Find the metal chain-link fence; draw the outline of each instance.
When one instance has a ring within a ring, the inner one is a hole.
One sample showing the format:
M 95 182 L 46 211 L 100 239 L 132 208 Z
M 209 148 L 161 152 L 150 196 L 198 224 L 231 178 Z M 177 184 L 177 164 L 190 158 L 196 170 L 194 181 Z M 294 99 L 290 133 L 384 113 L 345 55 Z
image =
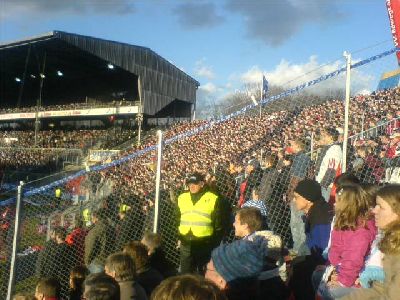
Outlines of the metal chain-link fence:
M 251 205 L 261 207 L 265 220 L 265 226 L 281 237 L 287 248 L 296 248 L 301 253 L 301 241 L 297 238 L 298 217 L 291 203 L 294 186 L 303 178 L 315 178 L 321 183 L 324 198 L 329 202 L 334 192 L 334 180 L 341 172 L 344 113 L 344 71 L 339 62 L 334 70 L 318 69 L 285 84 L 288 90 L 244 106 L 238 112 L 216 119 L 177 123 L 164 133 L 163 154 L 161 164 L 161 181 L 158 187 L 160 198 L 156 201 L 156 186 L 157 150 L 155 137 L 150 137 L 140 146 L 123 152 L 118 159 L 104 165 L 95 165 L 49 184 L 37 182 L 24 186 L 16 264 L 15 291 L 32 291 L 39 277 L 55 276 L 61 281 L 63 298 L 67 295 L 69 272 L 75 265 L 86 264 L 92 271 L 102 267 L 107 255 L 120 250 L 130 240 L 140 240 L 146 230 L 152 230 L 156 211 L 155 206 L 159 203 L 157 230 L 163 238 L 163 247 L 168 259 L 178 268 L 179 256 L 177 248 L 178 235 L 177 196 L 186 189 L 185 179 L 192 171 L 205 174 L 208 188 L 225 200 L 227 215 L 223 225 L 226 231 L 225 242 L 235 238 L 232 226 L 235 208 Z M 399 135 L 399 109 L 400 89 L 395 89 L 351 98 L 347 169 L 356 173 L 362 181 L 371 183 L 400 182 L 398 155 Z M 8 276 L 10 257 L 6 250 L 0 274 Z M 364 63 L 373 64 L 395 55 L 393 51 Z M 254 99 L 261 98 L 260 87 L 254 89 Z M 0 206 L 15 211 L 13 204 Z M 10 238 L 8 233 L 6 244 L 11 246 Z M 1 291 L 5 293 L 3 279 Z

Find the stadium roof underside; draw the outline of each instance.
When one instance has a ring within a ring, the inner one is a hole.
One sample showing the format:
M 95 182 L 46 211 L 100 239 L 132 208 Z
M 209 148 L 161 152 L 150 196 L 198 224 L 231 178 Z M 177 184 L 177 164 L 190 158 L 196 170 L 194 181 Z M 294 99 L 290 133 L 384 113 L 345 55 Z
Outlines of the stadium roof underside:
M 40 74 L 44 74 L 42 93 L 42 105 L 57 104 L 64 104 L 70 102 L 82 102 L 87 98 L 100 99 L 104 101 L 117 100 L 129 100 L 138 101 L 141 94 L 144 114 L 152 116 L 170 106 L 171 103 L 180 103 L 180 105 L 190 106 L 196 102 L 196 91 L 199 85 L 197 81 L 148 48 L 58 31 L 54 31 L 47 34 L 27 39 L 0 45 L 0 107 L 16 107 L 35 106 L 39 97 L 40 85 Z M 115 67 L 110 69 L 109 64 Z

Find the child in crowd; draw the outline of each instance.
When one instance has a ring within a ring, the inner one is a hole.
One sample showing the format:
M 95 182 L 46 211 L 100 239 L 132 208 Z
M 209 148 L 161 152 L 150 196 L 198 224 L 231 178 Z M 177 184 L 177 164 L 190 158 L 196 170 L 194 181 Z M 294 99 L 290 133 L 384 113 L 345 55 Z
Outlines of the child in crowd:
M 144 246 L 145 245 L 148 250 L 149 262 L 151 267 L 159 271 L 163 276 L 165 278 L 176 275 L 177 271 L 173 264 L 167 260 L 164 250 L 162 248 L 162 239 L 160 235 L 161 234 L 149 232 L 145 232 L 141 242 Z
M 36 287 L 35 294 L 36 299 L 39 300 L 56 300 L 60 299 L 61 286 L 59 281 L 55 278 L 42 278 L 38 283 Z
M 82 296 L 83 292 L 83 283 L 85 279 L 89 273 L 89 270 L 84 266 L 76 266 L 71 270 L 70 275 L 69 286 L 70 284 L 69 296 L 69 300 L 80 300 Z
M 326 271 L 318 289 L 318 293 L 325 299 L 333 299 L 338 298 L 352 291 L 356 286 L 356 281 L 360 272 L 364 265 L 366 257 L 370 250 L 372 242 L 374 241 L 377 231 L 373 217 L 370 211 L 370 204 L 369 195 L 358 185 L 347 185 L 338 190 L 336 194 L 335 213 L 335 217 L 331 234 L 331 238 L 328 258 L 331 265 Z
M 245 204 L 241 207 L 253 207 L 259 210 L 262 216 L 263 220 L 263 224 L 261 229 L 267 229 L 267 223 L 268 225 L 267 218 L 267 208 L 264 202 L 264 199 L 260 199 L 260 192 L 259 187 L 254 187 L 252 191 L 252 199 L 251 199 L 244 203 Z
M 370 288 L 360 288 L 339 299 L 348 300 L 382 299 L 389 300 L 399 299 L 400 291 L 400 185 L 389 185 L 380 189 L 377 193 L 376 201 L 377 203 L 373 211 L 375 218 L 376 225 L 382 232 L 382 238 L 378 244 L 379 251 L 383 254 L 382 263 L 384 274 L 383 284 L 381 276 L 372 276 L 368 278 L 361 273 L 360 280 L 362 286 L 366 285 Z M 375 265 L 375 269 L 379 269 L 379 256 Z M 367 271 L 368 264 L 365 269 Z

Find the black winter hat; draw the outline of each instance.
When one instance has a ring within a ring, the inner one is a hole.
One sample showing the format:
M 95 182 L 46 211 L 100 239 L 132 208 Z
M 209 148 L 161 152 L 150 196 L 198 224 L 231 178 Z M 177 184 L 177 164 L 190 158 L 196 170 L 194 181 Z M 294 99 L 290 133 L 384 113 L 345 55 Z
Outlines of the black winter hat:
M 317 181 L 309 179 L 305 179 L 301 181 L 300 181 L 296 187 L 294 191 L 309 201 L 314 203 L 315 202 L 320 201 L 323 199 L 321 191 L 321 187 L 319 183 Z

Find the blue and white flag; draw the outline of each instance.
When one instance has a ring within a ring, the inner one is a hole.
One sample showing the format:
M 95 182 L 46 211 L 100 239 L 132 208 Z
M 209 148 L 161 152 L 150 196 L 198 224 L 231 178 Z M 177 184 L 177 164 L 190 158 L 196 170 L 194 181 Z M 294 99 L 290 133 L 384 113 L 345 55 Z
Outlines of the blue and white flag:
M 262 99 L 265 99 L 268 91 L 269 85 L 269 84 L 267 80 L 263 74 L 262 81 Z

